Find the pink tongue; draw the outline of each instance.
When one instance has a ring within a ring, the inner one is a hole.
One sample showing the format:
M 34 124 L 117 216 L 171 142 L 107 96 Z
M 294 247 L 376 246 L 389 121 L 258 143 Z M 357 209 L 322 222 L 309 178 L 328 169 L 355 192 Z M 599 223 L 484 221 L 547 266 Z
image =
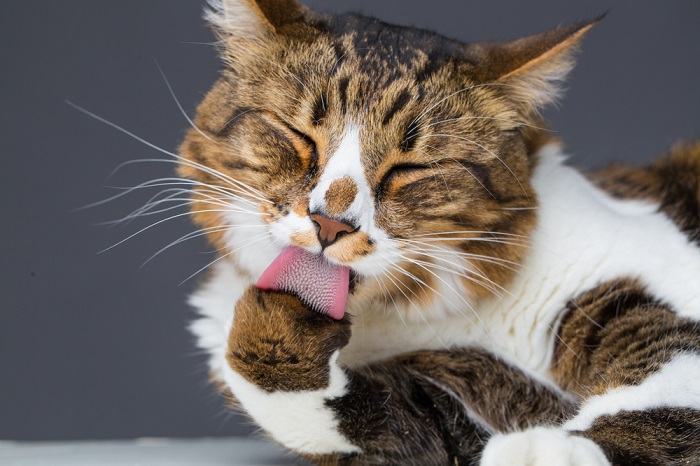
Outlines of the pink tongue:
M 256 283 L 257 287 L 263 290 L 293 293 L 315 310 L 327 315 L 336 320 L 342 319 L 344 315 L 349 291 L 349 268 L 332 264 L 319 255 L 315 255 L 296 247 L 288 247 L 279 255 L 265 271 Z

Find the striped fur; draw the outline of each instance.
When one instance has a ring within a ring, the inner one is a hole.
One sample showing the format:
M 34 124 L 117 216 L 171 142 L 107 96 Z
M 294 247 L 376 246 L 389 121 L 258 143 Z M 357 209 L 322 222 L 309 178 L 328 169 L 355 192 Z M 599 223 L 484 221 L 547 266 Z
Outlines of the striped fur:
M 615 167 L 586 176 L 566 166 L 561 150 L 541 127 L 539 108 L 555 99 L 580 41 L 596 20 L 505 43 L 463 44 L 428 31 L 390 25 L 361 15 L 322 16 L 291 0 L 215 0 L 207 16 L 217 34 L 224 63 L 221 76 L 200 106 L 182 147 L 181 174 L 200 183 L 192 200 L 193 219 L 224 254 L 205 285 L 191 298 L 202 317 L 191 326 L 200 346 L 208 352 L 212 381 L 275 440 L 317 464 L 576 465 L 700 465 L 700 275 L 700 144 L 681 145 L 649 168 Z M 342 321 L 333 321 L 306 308 L 295 296 L 258 291 L 251 285 L 275 256 L 289 244 L 304 248 L 354 271 L 347 315 Z M 319 215 L 349 227 L 335 243 L 324 244 L 312 219 Z M 211 208 L 212 196 L 231 209 Z

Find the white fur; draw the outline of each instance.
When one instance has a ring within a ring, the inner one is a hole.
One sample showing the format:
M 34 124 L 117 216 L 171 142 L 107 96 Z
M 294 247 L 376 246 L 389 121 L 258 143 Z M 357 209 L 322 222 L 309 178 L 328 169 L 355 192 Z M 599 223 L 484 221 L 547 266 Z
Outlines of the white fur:
M 359 130 L 356 126 L 350 125 L 347 130 L 334 154 L 331 155 L 318 182 L 311 193 L 309 207 L 310 211 L 322 211 L 325 206 L 325 195 L 332 183 L 337 180 L 348 177 L 354 181 L 357 187 L 357 193 L 352 203 L 343 216 L 354 220 L 359 223 L 363 231 L 367 231 L 369 225 L 373 222 L 374 212 L 372 198 L 372 193 L 365 177 L 361 155 L 361 148 Z
M 495 436 L 490 439 L 482 455 L 480 466 L 611 466 L 604 453 L 598 445 L 589 439 L 569 434 L 562 429 L 538 427 L 517 433 Z
M 303 217 L 292 211 L 289 214 L 270 225 L 270 231 L 274 241 L 279 247 L 279 251 L 283 247 L 290 245 L 290 238 L 294 233 L 307 234 L 316 234 L 315 226 L 308 216 Z M 310 252 L 318 255 L 321 251 L 321 246 L 319 242 L 314 245 L 305 247 Z M 277 249 L 274 253 L 278 254 Z
M 336 352 L 330 359 L 330 383 L 326 389 L 301 392 L 266 392 L 248 381 L 227 366 L 224 372 L 224 379 L 238 400 L 257 424 L 271 434 L 273 438 L 289 448 L 298 452 L 310 454 L 353 453 L 362 451 L 350 442 L 338 431 L 338 422 L 331 408 L 325 405 L 326 400 L 343 396 L 346 392 L 347 377 L 337 363 L 338 353 Z
M 205 282 L 201 289 L 190 297 L 189 302 L 198 312 L 200 316 L 190 326 L 191 332 L 195 335 L 198 348 L 204 350 L 209 357 L 208 362 L 211 373 L 221 380 L 225 366 L 225 356 L 228 334 L 233 320 L 235 304 L 250 284 L 250 279 L 245 278 L 236 272 L 236 266 L 230 261 L 223 261 L 216 264 L 212 271 L 212 279 Z
M 692 354 L 683 354 L 676 357 L 659 371 L 653 374 L 637 386 L 626 386 L 617 388 L 605 394 L 593 397 L 586 401 L 576 416 L 564 425 L 565 429 L 573 431 L 588 429 L 599 416 L 612 415 L 622 411 L 638 411 L 666 407 L 692 408 L 700 411 L 700 357 Z
M 230 202 L 231 208 L 225 214 L 225 222 L 232 227 L 225 234 L 225 238 L 231 257 L 235 259 L 235 264 L 244 272 L 252 277 L 257 278 L 278 255 L 287 243 L 282 242 L 274 229 L 269 227 L 262 219 L 261 214 L 254 211 L 255 207 L 233 198 Z M 294 219 L 291 219 L 288 229 L 290 233 L 294 231 Z
M 253 0 L 208 0 L 209 9 L 205 9 L 204 18 L 222 31 L 237 37 L 248 39 L 254 39 L 259 37 L 270 30 L 271 26 L 264 18 Z

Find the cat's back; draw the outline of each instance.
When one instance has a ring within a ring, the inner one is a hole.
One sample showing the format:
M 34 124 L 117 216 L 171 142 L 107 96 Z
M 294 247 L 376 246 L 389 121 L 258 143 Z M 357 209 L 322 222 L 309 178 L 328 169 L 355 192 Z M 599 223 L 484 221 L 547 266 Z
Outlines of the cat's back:
M 601 188 L 615 197 L 623 199 L 637 199 L 657 202 L 663 212 L 670 217 L 690 240 L 700 245 L 700 140 L 678 143 L 665 155 L 649 166 L 639 168 L 615 165 L 603 170 L 593 173 L 592 178 Z

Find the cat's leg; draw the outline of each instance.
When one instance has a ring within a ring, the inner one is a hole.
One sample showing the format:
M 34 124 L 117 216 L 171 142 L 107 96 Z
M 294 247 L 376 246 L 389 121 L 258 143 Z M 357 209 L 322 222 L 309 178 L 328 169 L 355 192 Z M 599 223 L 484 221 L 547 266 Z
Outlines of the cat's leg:
M 405 355 L 386 362 L 354 370 L 342 367 L 338 362 L 338 353 L 351 336 L 349 320 L 335 321 L 307 309 L 298 299 L 284 294 L 264 292 L 250 288 L 238 302 L 225 356 L 224 382 L 243 409 L 274 439 L 315 462 L 327 464 L 476 464 L 484 444 L 493 431 L 537 423 L 561 421 L 574 411 L 572 404 L 551 387 L 535 383 L 520 371 L 480 350 L 424 351 Z
M 484 466 L 553 465 L 700 465 L 700 326 L 697 321 L 681 317 L 668 306 L 648 294 L 644 287 L 632 280 L 621 280 L 602 285 L 572 301 L 559 332 L 560 342 L 554 356 L 552 373 L 564 388 L 578 394 L 584 401 L 577 414 L 560 428 L 538 428 L 514 434 L 495 436 L 485 450 L 482 462 Z

